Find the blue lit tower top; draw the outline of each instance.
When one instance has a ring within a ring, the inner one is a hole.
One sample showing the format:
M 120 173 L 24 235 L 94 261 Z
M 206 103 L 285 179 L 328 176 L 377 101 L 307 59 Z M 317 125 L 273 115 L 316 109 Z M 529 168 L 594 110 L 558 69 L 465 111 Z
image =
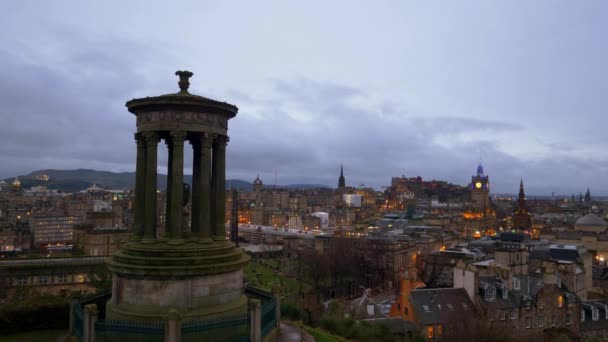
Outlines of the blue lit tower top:
M 480 163 L 477 168 L 477 176 L 479 176 L 483 177 L 484 175 L 483 167 Z
M 489 181 L 489 176 L 485 175 L 483 168 L 481 164 L 478 164 L 477 171 L 476 175 L 473 175 L 470 185 L 471 193 L 471 199 L 474 204 L 476 211 L 484 213 L 488 212 L 490 208 L 489 195 L 490 188 Z
M 485 175 L 484 174 L 483 166 L 480 163 L 477 168 L 477 174 L 472 176 L 472 180 L 470 184 L 470 188 L 474 190 L 476 189 L 489 191 L 489 177 Z

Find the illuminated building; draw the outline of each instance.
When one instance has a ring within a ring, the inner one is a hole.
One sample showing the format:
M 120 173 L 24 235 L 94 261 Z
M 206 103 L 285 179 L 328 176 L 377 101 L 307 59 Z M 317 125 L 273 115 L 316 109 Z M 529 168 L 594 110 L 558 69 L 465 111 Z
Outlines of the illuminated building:
M 479 163 L 476 174 L 472 176 L 469 186 L 471 193 L 471 198 L 472 206 L 467 210 L 462 213 L 465 220 L 464 235 L 471 236 L 478 238 L 484 235 L 495 235 L 497 223 L 496 225 L 495 213 L 491 208 L 489 195 L 490 187 L 489 176 L 484 174 L 483 166 Z
M 477 175 L 472 176 L 472 180 L 470 184 L 471 194 L 471 199 L 474 205 L 475 211 L 485 213 L 489 211 L 490 207 L 489 197 L 490 185 L 489 180 L 489 176 L 484 175 L 484 171 L 482 166 L 480 163 L 477 168 Z

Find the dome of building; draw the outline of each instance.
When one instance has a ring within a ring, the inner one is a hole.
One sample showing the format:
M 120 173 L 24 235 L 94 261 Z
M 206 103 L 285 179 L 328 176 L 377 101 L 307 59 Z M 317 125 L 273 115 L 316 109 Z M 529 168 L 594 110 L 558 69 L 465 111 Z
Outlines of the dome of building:
M 254 185 L 261 185 L 259 186 L 263 185 L 263 184 L 260 178 L 259 179 L 259 174 L 254 181 L 253 184 Z
M 12 182 L 12 186 L 16 187 L 20 187 L 21 185 L 21 183 L 17 177 L 16 177 L 14 181 Z
M 580 218 L 575 222 L 575 226 L 586 226 L 603 227 L 607 227 L 608 223 L 603 219 L 595 214 L 590 213 Z

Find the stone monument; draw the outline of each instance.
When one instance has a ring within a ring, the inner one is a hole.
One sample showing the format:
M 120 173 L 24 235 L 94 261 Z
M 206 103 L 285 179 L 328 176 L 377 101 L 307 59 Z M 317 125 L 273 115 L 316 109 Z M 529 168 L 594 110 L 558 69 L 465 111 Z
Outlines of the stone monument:
M 107 320 L 159 321 L 167 317 L 169 312 L 176 313 L 184 320 L 190 320 L 243 313 L 247 312 L 247 301 L 243 286 L 243 268 L 250 259 L 226 237 L 225 222 L 225 168 L 228 120 L 236 116 L 238 110 L 236 106 L 188 93 L 189 78 L 194 74 L 188 71 L 178 71 L 180 92 L 173 94 L 136 99 L 126 102 L 127 109 L 136 116 L 137 130 L 135 137 L 137 146 L 136 178 L 133 233 L 131 240 L 109 259 L 108 266 L 113 275 L 111 300 L 107 303 Z M 165 140 L 168 150 L 168 166 L 166 216 L 166 233 L 162 236 L 156 232 L 157 206 L 157 151 L 160 140 Z M 192 212 L 190 216 L 184 215 L 183 155 L 186 140 L 192 147 L 193 174 L 192 183 Z M 190 217 L 192 222 L 184 222 Z

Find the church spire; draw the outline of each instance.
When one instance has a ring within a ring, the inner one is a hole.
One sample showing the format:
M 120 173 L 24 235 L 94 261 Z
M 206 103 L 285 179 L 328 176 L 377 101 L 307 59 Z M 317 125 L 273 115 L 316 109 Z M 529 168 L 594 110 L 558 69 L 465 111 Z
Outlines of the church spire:
M 524 190 L 523 179 L 520 179 L 520 183 L 519 196 L 520 201 L 521 199 L 525 199 L 525 194 Z
M 341 163 L 341 167 L 339 180 L 338 185 L 338 189 L 342 189 L 345 188 L 345 179 L 343 171 L 343 166 Z
M 589 188 L 587 188 L 587 189 L 584 200 L 586 201 L 584 202 L 589 202 L 591 201 L 591 197 Z

